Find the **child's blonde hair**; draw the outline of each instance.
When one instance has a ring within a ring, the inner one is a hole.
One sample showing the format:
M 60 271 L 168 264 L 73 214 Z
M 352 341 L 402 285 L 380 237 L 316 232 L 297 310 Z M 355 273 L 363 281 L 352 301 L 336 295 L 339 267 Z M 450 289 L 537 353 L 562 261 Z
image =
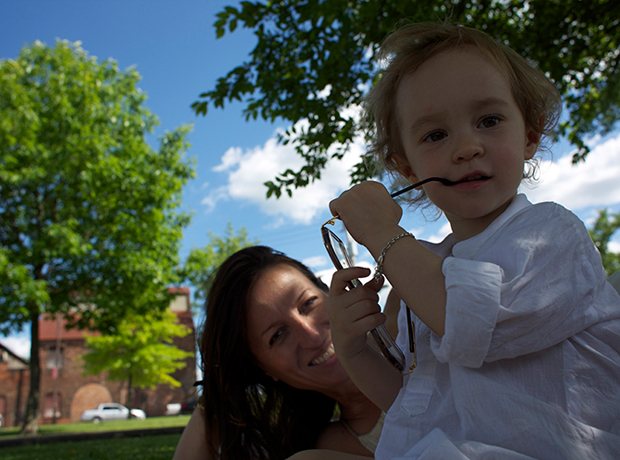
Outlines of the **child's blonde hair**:
M 368 114 L 374 118 L 375 128 L 375 135 L 368 152 L 375 155 L 384 165 L 388 171 L 398 172 L 395 157 L 406 162 L 406 157 L 401 143 L 401 135 L 397 109 L 396 93 L 402 78 L 407 75 L 413 73 L 428 59 L 442 52 L 463 47 L 474 47 L 507 79 L 514 98 L 523 116 L 526 126 L 545 137 L 550 136 L 558 120 L 561 110 L 561 96 L 554 84 L 539 70 L 531 65 L 528 61 L 507 46 L 496 41 L 484 32 L 465 27 L 447 24 L 433 23 L 418 23 L 405 26 L 390 34 L 382 44 L 379 56 L 389 62 L 385 70 L 380 72 L 380 79 L 367 95 L 365 103 Z M 529 172 L 524 172 L 524 177 L 532 177 L 535 170 L 535 162 L 529 165 Z

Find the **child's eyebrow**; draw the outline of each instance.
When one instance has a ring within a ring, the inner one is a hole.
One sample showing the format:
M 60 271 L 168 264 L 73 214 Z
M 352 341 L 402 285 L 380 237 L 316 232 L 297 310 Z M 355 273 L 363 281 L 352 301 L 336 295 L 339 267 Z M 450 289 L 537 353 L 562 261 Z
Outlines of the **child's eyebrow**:
M 490 106 L 494 105 L 495 106 L 507 107 L 511 104 L 509 102 L 501 98 L 491 96 L 486 98 L 475 101 L 473 105 L 473 109 L 481 109 Z
M 410 125 L 409 130 L 410 133 L 414 133 L 422 128 L 424 125 L 436 123 L 440 121 L 445 117 L 442 113 L 434 113 L 434 114 L 423 116 L 418 118 Z
M 475 100 L 471 106 L 473 110 L 481 110 L 491 106 L 502 108 L 509 107 L 510 103 L 504 99 L 492 96 L 486 98 Z M 433 113 L 433 114 L 422 116 L 416 119 L 409 127 L 409 132 L 413 133 L 420 129 L 425 125 L 430 123 L 431 124 L 439 122 L 445 117 L 445 113 Z

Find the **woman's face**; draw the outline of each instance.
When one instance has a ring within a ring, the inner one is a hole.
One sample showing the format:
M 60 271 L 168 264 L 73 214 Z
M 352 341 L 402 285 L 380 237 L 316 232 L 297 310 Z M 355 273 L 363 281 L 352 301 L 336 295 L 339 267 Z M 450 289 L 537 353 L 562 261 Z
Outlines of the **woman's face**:
M 327 294 L 317 287 L 303 274 L 292 266 L 285 264 L 279 264 L 269 269 L 259 277 L 250 293 L 247 308 L 248 341 L 259 366 L 273 379 L 282 381 L 296 388 L 321 391 L 349 379 L 334 353 L 331 337 L 329 320 L 325 302 Z

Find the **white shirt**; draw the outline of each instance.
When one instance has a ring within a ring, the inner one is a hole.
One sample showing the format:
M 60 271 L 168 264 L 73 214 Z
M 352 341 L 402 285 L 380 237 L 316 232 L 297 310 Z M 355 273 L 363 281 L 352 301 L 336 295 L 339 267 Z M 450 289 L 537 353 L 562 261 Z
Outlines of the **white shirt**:
M 518 195 L 506 211 L 479 235 L 455 244 L 452 235 L 437 245 L 425 244 L 445 259 L 443 266 L 447 292 L 445 334 L 440 338 L 416 318 L 415 328 L 418 365 L 411 375 L 404 377 L 404 385 L 386 416 L 383 432 L 375 456 L 378 460 L 403 458 L 436 459 L 620 459 L 620 298 L 607 281 L 600 257 L 582 222 L 570 212 L 555 203 L 531 204 L 524 195 Z M 406 331 L 404 310 L 401 305 L 398 330 Z M 397 341 L 402 349 L 406 349 L 407 334 L 399 334 Z

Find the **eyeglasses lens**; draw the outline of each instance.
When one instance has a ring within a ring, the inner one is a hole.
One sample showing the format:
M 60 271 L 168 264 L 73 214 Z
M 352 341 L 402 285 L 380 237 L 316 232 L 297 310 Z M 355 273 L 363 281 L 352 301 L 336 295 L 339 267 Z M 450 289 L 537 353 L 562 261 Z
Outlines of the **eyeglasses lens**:
M 349 268 L 353 265 L 349 257 L 343 242 L 338 238 L 330 230 L 329 235 L 330 242 L 336 256 L 342 267 L 343 268 Z

